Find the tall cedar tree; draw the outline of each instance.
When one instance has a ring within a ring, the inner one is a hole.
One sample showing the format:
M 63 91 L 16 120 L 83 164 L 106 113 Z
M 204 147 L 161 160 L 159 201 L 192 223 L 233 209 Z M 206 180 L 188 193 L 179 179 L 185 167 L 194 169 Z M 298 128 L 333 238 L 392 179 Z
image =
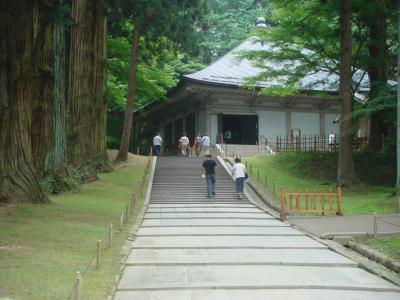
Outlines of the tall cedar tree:
M 106 105 L 105 90 L 106 68 L 106 36 L 107 32 L 106 9 L 104 1 L 88 0 L 72 0 L 72 19 L 75 23 L 71 31 L 68 96 L 67 103 L 69 117 L 67 121 L 69 133 L 68 140 L 68 146 L 69 162 L 77 168 L 89 163 L 96 165 L 101 165 L 107 162 L 106 149 Z
M 352 125 L 352 102 L 351 83 L 352 79 L 351 66 L 351 0 L 341 0 L 340 5 L 340 97 L 342 102 L 341 109 L 340 136 L 338 171 L 338 186 L 353 186 L 357 181 L 355 174 L 354 167 L 352 147 L 352 140 L 353 136 L 350 132 Z
M 40 35 L 35 35 L 34 29 L 37 25 L 37 2 L 25 0 L 16 1 L 12 0 L 2 0 L 0 12 L 0 122 L 0 202 L 7 203 L 13 202 L 18 203 L 25 202 L 38 203 L 49 202 L 47 198 L 41 189 L 36 173 L 32 152 L 32 141 L 31 137 L 32 127 L 32 110 L 38 96 L 38 79 L 35 67 L 35 49 L 41 49 Z
M 120 148 L 115 161 L 122 161 L 127 160 L 131 135 L 134 103 L 136 91 L 136 80 L 138 61 L 138 57 L 139 41 L 142 36 L 166 36 L 175 42 L 188 45 L 188 41 L 194 32 L 198 31 L 199 27 L 196 27 L 204 14 L 206 8 L 205 1 L 201 0 L 194 1 L 190 0 L 133 0 L 129 1 L 114 2 L 117 12 L 133 20 L 134 28 L 132 39 L 131 61 L 129 78 L 128 83 L 128 90 L 123 129 Z

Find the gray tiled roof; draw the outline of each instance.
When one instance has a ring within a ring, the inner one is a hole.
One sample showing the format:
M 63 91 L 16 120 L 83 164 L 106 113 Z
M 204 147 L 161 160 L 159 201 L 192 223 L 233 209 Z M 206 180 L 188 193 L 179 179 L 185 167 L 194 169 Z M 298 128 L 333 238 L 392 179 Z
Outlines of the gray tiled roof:
M 216 61 L 204 69 L 189 75 L 183 76 L 189 80 L 193 80 L 204 83 L 220 84 L 236 86 L 240 86 L 244 84 L 246 77 L 255 76 L 264 70 L 254 66 L 250 61 L 237 59 L 237 52 L 245 50 L 270 50 L 272 46 L 268 43 L 263 45 L 254 38 L 249 38 L 238 46 Z M 300 80 L 299 85 L 301 90 L 330 91 L 334 92 L 338 91 L 339 83 L 339 76 L 322 70 L 317 71 L 304 77 Z M 353 75 L 353 81 L 357 81 L 362 78 L 359 91 L 369 91 L 369 81 L 366 72 L 359 70 Z M 286 78 L 281 78 L 257 83 L 258 87 L 270 87 L 283 86 Z M 267 66 L 277 70 L 283 66 L 270 61 Z

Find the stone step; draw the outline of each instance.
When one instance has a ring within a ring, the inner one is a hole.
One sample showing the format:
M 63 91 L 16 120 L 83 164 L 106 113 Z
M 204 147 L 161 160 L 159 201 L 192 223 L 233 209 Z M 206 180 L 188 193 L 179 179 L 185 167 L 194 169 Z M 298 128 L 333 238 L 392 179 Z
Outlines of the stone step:
M 308 237 L 304 236 L 291 236 L 290 239 L 284 236 L 266 236 L 262 237 L 256 236 L 243 235 L 234 237 L 224 236 L 177 236 L 139 237 L 136 238 L 132 245 L 133 248 L 195 248 L 269 248 L 273 249 L 296 248 L 300 249 L 307 248 L 327 248 L 323 244 L 319 243 Z M 143 220 L 147 222 L 151 220 Z
M 134 299 L 147 300 L 161 299 L 166 300 L 200 300 L 204 299 L 211 300 L 243 300 L 247 299 L 256 300 L 297 300 L 302 299 L 313 300 L 336 300 L 340 299 L 363 300 L 399 300 L 399 293 L 395 292 L 362 291 L 358 290 L 317 289 L 303 288 L 290 289 L 268 288 L 264 288 L 252 287 L 244 289 L 236 288 L 225 289 L 221 288 L 216 289 L 212 288 L 206 288 L 202 287 L 201 289 L 192 289 L 154 290 L 150 291 L 146 290 L 122 291 L 117 291 L 114 300 L 130 300 Z
M 146 219 L 142 221 L 142 226 L 204 226 L 202 225 L 211 226 L 221 226 L 232 225 L 239 226 L 243 224 L 250 226 L 290 226 L 283 223 L 278 220 L 274 219 Z
M 118 289 L 119 291 L 140 290 L 181 289 L 215 288 L 228 288 L 287 289 L 299 289 L 304 288 L 332 290 L 342 289 L 347 290 L 393 292 L 400 292 L 400 288 L 359 268 L 349 267 L 336 267 L 304 266 L 300 268 L 295 266 L 251 265 L 217 265 L 171 266 L 147 265 L 145 266 L 127 266 L 121 278 Z
M 312 266 L 340 266 L 357 267 L 358 264 L 328 249 L 242 249 L 239 251 L 235 249 L 136 249 L 130 253 L 127 262 L 128 265 L 175 265 L 216 264 L 255 264 Z
M 169 212 L 178 213 L 176 212 L 183 213 L 192 213 L 196 212 L 209 213 L 218 213 L 216 212 L 231 213 L 233 214 L 238 213 L 244 213 L 242 212 L 251 213 L 261 213 L 266 214 L 261 210 L 260 209 L 253 207 L 188 207 L 176 208 L 178 207 L 170 208 L 160 208 L 150 207 L 147 209 L 147 213 L 165 213 Z
M 252 226 L 242 227 L 239 226 L 235 227 L 223 227 L 223 226 L 215 228 L 211 227 L 204 227 L 192 226 L 188 227 L 176 226 L 175 227 L 171 226 L 172 227 L 142 227 L 137 231 L 136 236 L 162 236 L 166 235 L 170 236 L 173 235 L 180 236 L 195 235 L 197 236 L 202 235 L 206 236 L 210 235 L 214 235 L 218 236 L 223 235 L 241 235 L 280 236 L 285 235 L 287 236 L 292 235 L 303 236 L 303 233 L 294 229 L 290 227 L 250 227 Z
M 265 213 L 261 212 L 252 212 L 248 213 L 238 212 L 233 214 L 228 212 L 191 212 L 187 213 L 183 212 L 149 212 L 144 215 L 144 219 L 189 219 L 232 219 L 273 219 L 273 217 Z

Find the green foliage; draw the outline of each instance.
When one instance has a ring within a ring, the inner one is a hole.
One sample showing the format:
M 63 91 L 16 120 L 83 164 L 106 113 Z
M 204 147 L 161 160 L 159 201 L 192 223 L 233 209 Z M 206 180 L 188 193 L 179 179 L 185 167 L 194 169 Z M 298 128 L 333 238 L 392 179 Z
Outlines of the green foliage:
M 366 239 L 357 239 L 357 242 L 364 244 L 377 250 L 399 261 L 400 261 L 400 237 L 398 236 L 394 236 L 392 237 L 381 237 L 369 239 L 365 238 Z
M 140 54 L 137 72 L 135 106 L 138 109 L 150 102 L 163 99 L 168 91 L 177 84 L 179 76 L 185 73 L 189 73 L 202 67 L 202 65 L 191 59 L 185 53 L 175 50 L 173 42 L 163 36 L 155 41 L 148 41 L 143 37 L 140 42 Z M 125 107 L 128 84 L 129 71 L 130 67 L 131 41 L 126 36 L 108 36 L 108 57 L 107 62 L 108 66 L 107 83 L 107 95 L 109 111 L 123 111 Z
M 266 96 L 270 95 L 273 96 L 287 96 L 294 95 L 298 93 L 298 89 L 289 87 L 280 87 L 276 86 L 278 87 L 268 87 L 264 88 L 260 91 L 259 95 Z
M 204 33 L 200 45 L 202 53 L 202 61 L 207 64 L 212 62 L 235 47 L 247 37 L 257 18 L 262 16 L 261 9 L 266 7 L 265 1 L 259 0 L 238 0 L 234 1 L 230 0 L 212 0 L 207 2 L 209 3 L 209 13 L 205 19 L 207 29 Z
M 41 185 L 43 189 L 46 193 L 52 193 L 56 194 L 65 191 L 78 191 L 81 183 L 79 173 L 74 169 L 68 167 L 66 176 L 61 176 L 53 174 L 47 176 L 42 180 Z
M 322 5 L 320 0 L 307 0 L 303 1 L 291 0 L 269 0 L 269 13 L 266 17 L 271 26 L 267 29 L 255 29 L 253 32 L 259 40 L 269 44 L 269 50 L 261 51 L 250 51 L 240 54 L 240 57 L 250 59 L 257 66 L 265 70 L 256 80 L 261 81 L 270 78 L 284 78 L 284 83 L 290 85 L 297 84 L 300 78 L 318 71 L 324 71 L 339 75 L 339 54 L 340 50 L 339 39 L 339 1 L 333 0 L 326 0 Z M 352 54 L 353 74 L 359 69 L 368 70 L 368 66 L 373 63 L 374 58 L 368 56 L 368 44 L 369 40 L 367 22 L 375 17 L 373 9 L 363 1 L 353 1 Z M 394 45 L 399 45 L 390 28 L 388 45 Z M 267 67 L 267 62 L 277 63 L 282 68 L 276 69 Z M 353 89 L 357 89 L 360 83 L 359 79 L 354 78 Z M 389 21 L 393 18 L 393 13 L 387 13 L 389 28 L 393 27 Z M 382 2 L 392 3 L 392 0 L 386 0 Z M 394 50 L 391 46 L 390 53 Z M 394 61 L 390 64 L 393 66 Z
M 79 191 L 80 185 L 87 182 L 91 182 L 98 179 L 97 174 L 99 172 L 105 172 L 110 171 L 108 160 L 103 159 L 89 161 L 86 165 L 81 166 L 78 168 L 74 168 L 70 166 L 65 166 L 63 174 L 49 174 L 42 180 L 41 185 L 43 189 L 46 193 L 50 193 L 57 194 L 64 191 Z
M 384 122 L 388 129 L 385 138 L 385 143 L 383 143 L 387 146 L 380 150 L 385 151 L 394 152 L 395 150 L 396 139 L 397 109 L 397 100 L 395 87 L 386 85 L 380 87 L 377 95 L 370 100 L 365 104 L 357 107 L 353 113 L 353 118 L 356 119 L 365 118 L 370 119 L 373 114 L 378 113 L 384 115 Z

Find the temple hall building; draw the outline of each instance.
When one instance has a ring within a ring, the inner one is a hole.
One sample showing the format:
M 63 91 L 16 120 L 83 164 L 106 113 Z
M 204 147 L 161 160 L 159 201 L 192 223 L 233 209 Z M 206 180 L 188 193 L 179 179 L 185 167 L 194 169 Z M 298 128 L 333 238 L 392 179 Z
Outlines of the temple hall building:
M 179 85 L 169 96 L 168 100 L 153 106 L 145 113 L 146 120 L 159 129 L 164 140 L 164 151 L 168 149 L 176 149 L 177 142 L 182 132 L 186 132 L 192 142 L 196 132 L 203 134 L 207 132 L 213 144 L 222 143 L 227 131 L 230 131 L 230 139 L 224 141 L 231 144 L 248 145 L 261 145 L 267 141 L 275 141 L 277 136 L 312 135 L 326 136 L 331 132 L 339 133 L 338 117 L 340 112 L 340 101 L 338 93 L 339 77 L 326 71 L 317 71 L 301 79 L 299 83 L 299 93 L 288 96 L 259 96 L 260 89 L 267 87 L 276 87 L 280 84 L 277 80 L 273 79 L 258 83 L 253 90 L 243 88 L 246 78 L 257 75 L 263 70 L 256 67 L 248 60 L 240 60 L 236 57 L 238 52 L 244 50 L 260 50 L 267 49 L 271 45 L 259 43 L 256 38 L 249 38 L 232 50 L 207 67 L 195 73 L 185 75 Z M 356 96 L 364 100 L 369 91 L 367 74 L 358 70 L 355 75 L 360 83 Z M 265 22 L 261 17 L 258 21 L 258 26 L 265 27 Z M 271 63 L 268 67 L 276 68 L 280 67 Z

